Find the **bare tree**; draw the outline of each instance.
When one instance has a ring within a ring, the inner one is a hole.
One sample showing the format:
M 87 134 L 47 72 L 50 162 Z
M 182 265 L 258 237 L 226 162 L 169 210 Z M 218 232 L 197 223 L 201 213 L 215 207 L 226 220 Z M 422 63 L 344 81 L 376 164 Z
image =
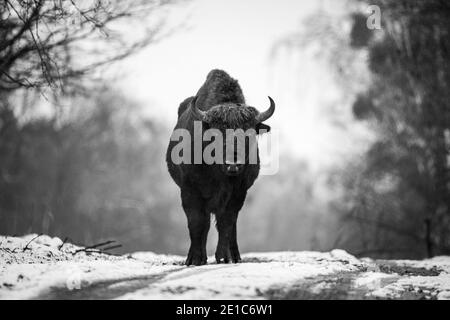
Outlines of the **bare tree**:
M 0 91 L 9 92 L 19 88 L 38 88 L 49 87 L 53 89 L 67 88 L 71 85 L 79 85 L 79 81 L 74 81 L 85 75 L 91 74 L 101 66 L 123 58 L 152 42 L 162 35 L 162 19 L 158 20 L 157 10 L 172 3 L 177 0 L 129 0 L 125 1 L 115 0 L 5 0 L 0 3 Z M 134 28 L 132 32 L 122 32 L 130 27 Z M 141 28 L 136 28 L 137 22 Z

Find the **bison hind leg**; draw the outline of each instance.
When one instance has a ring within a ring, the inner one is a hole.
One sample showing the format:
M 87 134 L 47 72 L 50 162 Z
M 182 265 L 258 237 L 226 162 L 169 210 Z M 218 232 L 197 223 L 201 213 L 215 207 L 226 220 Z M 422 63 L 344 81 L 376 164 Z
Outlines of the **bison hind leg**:
M 218 247 L 215 254 L 216 261 L 218 264 L 223 263 L 230 263 L 232 259 L 231 256 L 231 252 L 229 248 L 230 247 L 224 247 L 220 248 Z
M 239 263 L 242 261 L 239 250 L 237 241 L 237 237 L 236 222 L 235 222 L 232 230 L 230 242 L 230 246 L 231 258 L 233 263 Z

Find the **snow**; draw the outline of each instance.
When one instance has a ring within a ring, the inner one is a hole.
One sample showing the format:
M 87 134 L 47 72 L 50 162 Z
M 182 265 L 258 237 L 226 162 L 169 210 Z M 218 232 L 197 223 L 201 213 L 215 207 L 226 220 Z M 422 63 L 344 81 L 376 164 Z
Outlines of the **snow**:
M 213 262 L 200 267 L 184 267 L 182 256 L 157 254 L 152 252 L 139 252 L 122 256 L 107 255 L 99 252 L 77 252 L 81 247 L 44 235 L 39 237 L 34 234 L 21 237 L 0 236 L 0 299 L 86 299 L 90 298 L 107 299 L 259 299 L 292 297 L 380 299 L 450 299 L 450 257 L 443 256 L 420 261 L 408 260 L 375 260 L 368 258 L 358 259 L 345 251 L 338 249 L 327 252 L 290 252 L 247 253 L 243 255 L 243 264 L 217 264 Z M 207 261 L 214 261 L 213 256 Z
M 258 262 L 237 264 L 221 265 L 214 264 L 193 268 L 187 268 L 183 270 L 169 275 L 162 281 L 149 288 L 142 289 L 135 292 L 124 295 L 122 299 L 202 299 L 206 297 L 210 299 L 252 299 L 258 297 L 258 290 L 263 291 L 275 285 L 286 285 L 304 278 L 341 271 L 348 271 L 353 270 L 353 266 L 339 263 L 331 264 L 326 262 L 327 254 L 299 254 L 289 253 L 266 253 L 263 258 L 270 258 L 270 262 L 262 263 Z M 247 254 L 242 258 L 253 258 L 261 254 Z M 313 256 L 323 258 L 314 264 Z
M 407 291 L 413 292 L 419 294 L 424 294 L 426 299 L 434 298 L 447 300 L 450 299 L 450 274 L 443 274 L 435 277 L 415 276 L 402 278 L 395 282 L 373 291 L 371 295 L 375 297 L 384 298 L 400 298 L 404 292 Z
M 383 285 L 383 280 L 392 279 L 396 279 L 399 277 L 392 275 L 388 275 L 384 273 L 378 272 L 368 272 L 366 273 L 362 273 L 356 280 L 355 278 L 354 285 L 356 287 L 365 287 L 370 290 L 376 290 L 380 289 Z
M 72 254 L 81 247 L 70 244 L 65 244 L 60 251 L 59 246 L 63 243 L 60 239 L 41 236 L 29 244 L 27 243 L 38 235 L 26 235 L 22 238 L 12 237 L 0 237 L 0 299 L 30 299 L 36 297 L 52 288 L 62 288 L 75 289 L 88 286 L 93 283 L 112 280 L 157 275 L 176 268 L 171 259 L 158 258 L 153 262 L 138 260 L 128 256 L 119 257 L 96 253 L 88 254 L 83 252 Z M 161 262 L 166 261 L 169 265 Z M 28 246 L 29 250 L 24 250 Z

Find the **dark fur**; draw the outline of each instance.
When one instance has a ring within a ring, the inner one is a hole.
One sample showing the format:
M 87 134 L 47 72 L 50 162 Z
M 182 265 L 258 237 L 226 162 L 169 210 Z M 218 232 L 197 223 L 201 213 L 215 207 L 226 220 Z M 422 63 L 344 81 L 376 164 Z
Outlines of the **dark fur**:
M 254 120 L 258 112 L 255 108 L 251 107 L 244 107 L 240 105 L 230 104 L 225 104 L 214 107 L 209 110 L 206 122 L 212 127 L 221 129 L 225 129 L 229 128 L 234 129 L 240 128 L 243 129 L 247 129 L 250 127 L 255 126 Z
M 252 186 L 259 173 L 259 156 L 257 164 L 246 164 L 242 173 L 236 176 L 229 176 L 225 175 L 218 164 L 211 165 L 201 164 L 197 165 L 191 164 L 176 165 L 170 160 L 171 149 L 179 142 L 171 141 L 168 148 L 166 158 L 170 175 L 180 188 L 182 205 L 187 217 L 191 244 L 186 262 L 187 265 L 199 265 L 207 263 L 206 242 L 210 224 L 210 214 L 214 213 L 216 217 L 219 239 L 215 256 L 218 262 L 240 262 L 240 256 L 236 236 L 236 223 L 238 214 L 244 203 L 248 189 Z M 254 117 L 257 113 L 256 109 L 245 106 L 245 100 L 238 82 L 230 77 L 226 72 L 219 70 L 212 70 L 208 75 L 206 81 L 197 93 L 197 107 L 202 110 L 210 110 L 208 126 L 222 129 L 227 128 L 246 128 L 254 126 Z M 184 128 L 189 130 L 193 136 L 194 117 L 189 106 L 192 96 L 181 103 L 178 112 L 178 121 L 175 128 Z
M 202 110 L 208 110 L 214 106 L 230 102 L 238 104 L 245 104 L 245 99 L 239 84 L 238 81 L 232 78 L 223 70 L 214 69 L 208 73 L 206 81 L 202 86 L 197 93 L 197 106 Z

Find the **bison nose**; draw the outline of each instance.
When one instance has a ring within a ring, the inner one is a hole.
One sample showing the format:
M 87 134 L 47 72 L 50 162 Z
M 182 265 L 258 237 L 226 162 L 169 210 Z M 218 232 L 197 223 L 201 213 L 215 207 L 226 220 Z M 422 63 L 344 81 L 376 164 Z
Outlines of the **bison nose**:
M 231 164 L 227 166 L 227 172 L 231 173 L 235 173 L 238 172 L 239 168 L 237 164 Z
M 238 163 L 236 164 L 231 164 L 226 166 L 226 170 L 227 174 L 235 175 L 240 173 L 243 166 L 243 165 Z

